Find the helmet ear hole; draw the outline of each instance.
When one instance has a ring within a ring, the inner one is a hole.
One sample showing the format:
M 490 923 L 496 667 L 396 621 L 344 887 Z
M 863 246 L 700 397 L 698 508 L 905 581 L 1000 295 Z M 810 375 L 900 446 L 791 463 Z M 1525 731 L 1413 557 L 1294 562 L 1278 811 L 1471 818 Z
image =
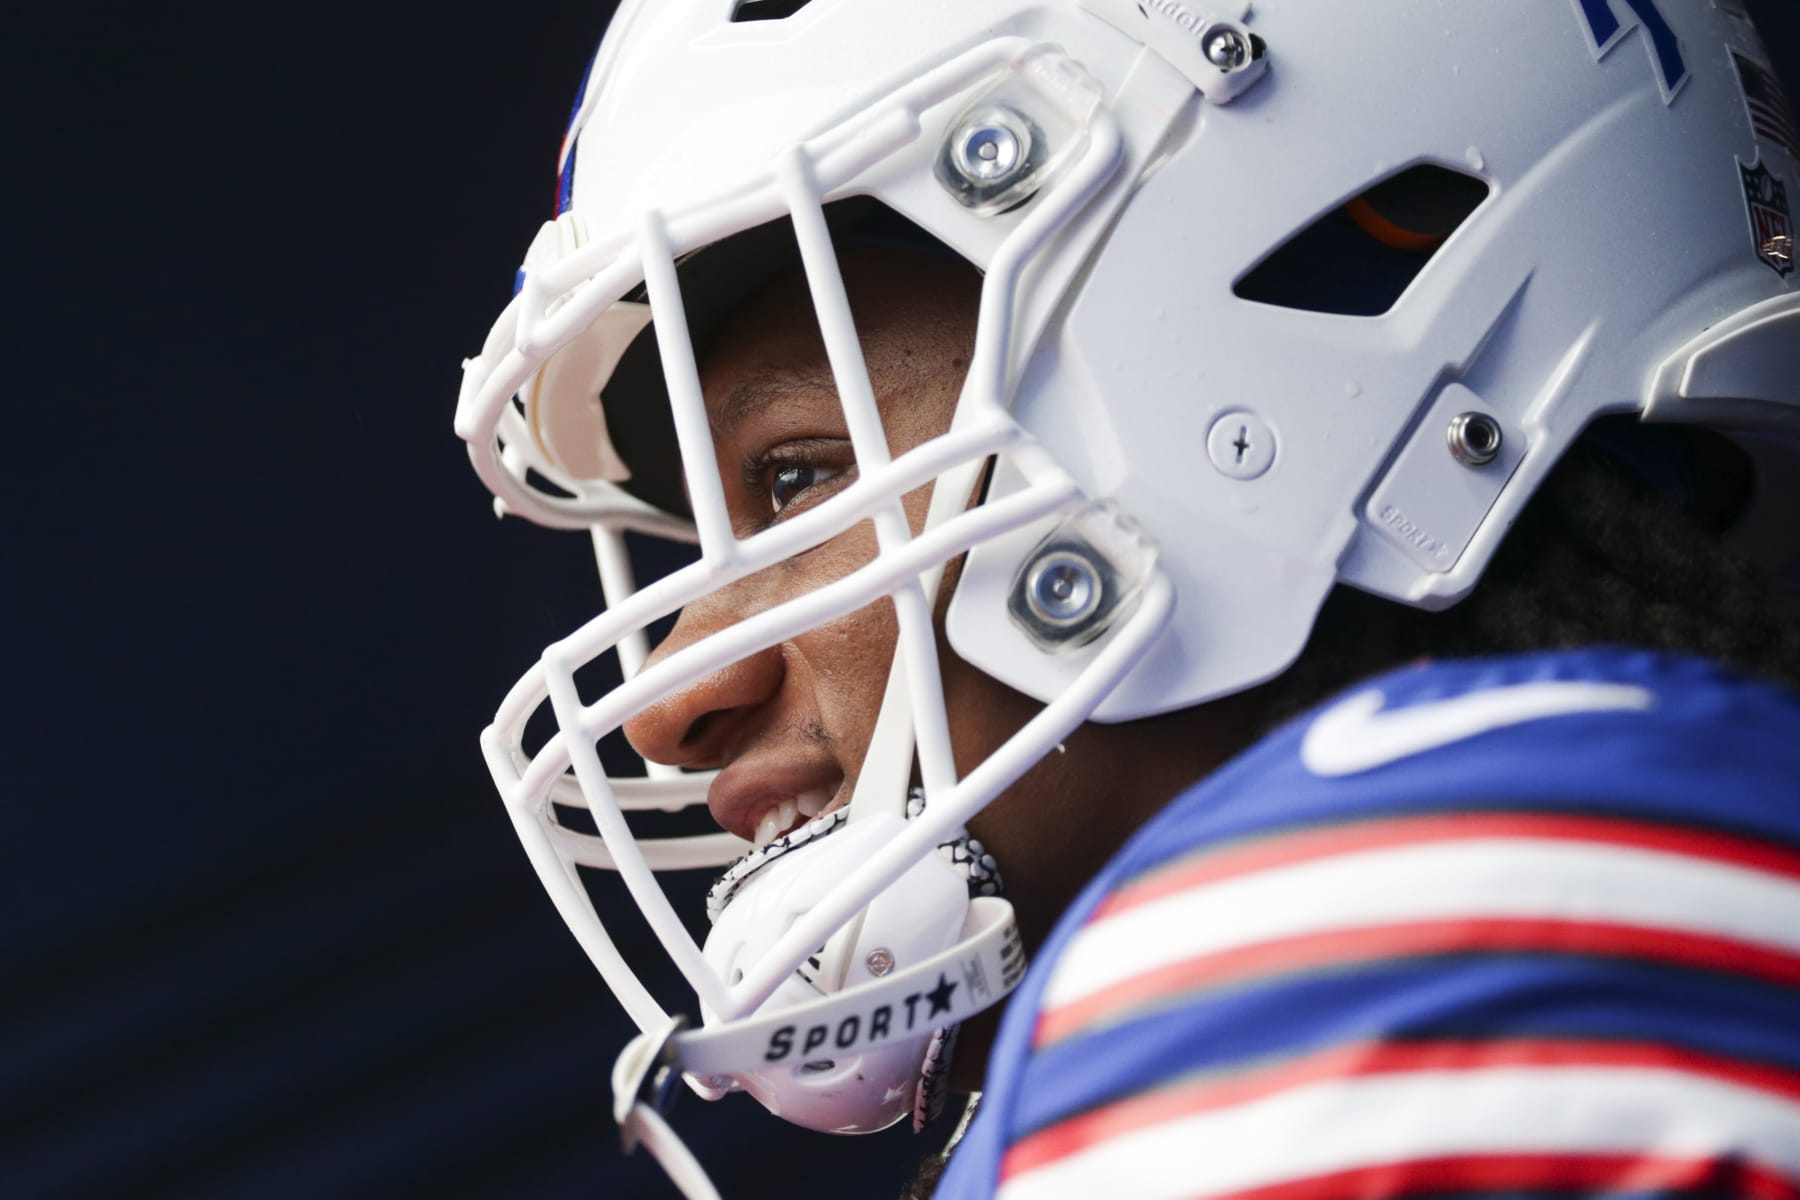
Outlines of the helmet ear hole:
M 1433 164 L 1420 164 L 1372 185 L 1286 241 L 1237 281 L 1234 291 L 1242 299 L 1298 310 L 1351 316 L 1377 316 L 1389 311 L 1434 255 L 1490 194 L 1489 186 L 1483 179 Z
M 1375 185 L 1346 204 L 1344 212 L 1366 233 L 1390 247 L 1428 255 L 1435 252 L 1489 194 L 1489 187 L 1483 179 L 1427 163 L 1410 168 Z

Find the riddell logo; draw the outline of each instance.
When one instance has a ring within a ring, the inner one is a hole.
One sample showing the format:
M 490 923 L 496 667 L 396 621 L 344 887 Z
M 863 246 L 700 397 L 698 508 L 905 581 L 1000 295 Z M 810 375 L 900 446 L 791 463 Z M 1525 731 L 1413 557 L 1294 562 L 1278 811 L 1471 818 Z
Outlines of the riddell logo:
M 1204 18 L 1174 0 L 1139 0 L 1138 9 L 1147 17 L 1146 5 L 1188 32 L 1197 34 L 1207 23 Z

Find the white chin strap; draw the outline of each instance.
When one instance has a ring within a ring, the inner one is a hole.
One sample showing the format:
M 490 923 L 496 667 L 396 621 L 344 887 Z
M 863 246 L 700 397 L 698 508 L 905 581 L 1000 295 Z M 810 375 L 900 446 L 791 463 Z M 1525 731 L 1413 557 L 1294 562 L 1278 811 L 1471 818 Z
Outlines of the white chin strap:
M 963 940 L 948 949 L 870 984 L 712 1028 L 686 1030 L 678 1017 L 659 1030 L 639 1035 L 622 1051 L 613 1071 L 614 1111 L 627 1154 L 640 1144 L 649 1150 L 687 1200 L 716 1200 L 718 1194 L 696 1159 L 661 1115 L 675 1093 L 679 1076 L 726 1077 L 827 1052 L 852 1054 L 917 1034 L 921 1028 L 955 1026 L 1003 998 L 1024 976 L 1024 954 L 1010 903 L 997 897 L 973 898 Z

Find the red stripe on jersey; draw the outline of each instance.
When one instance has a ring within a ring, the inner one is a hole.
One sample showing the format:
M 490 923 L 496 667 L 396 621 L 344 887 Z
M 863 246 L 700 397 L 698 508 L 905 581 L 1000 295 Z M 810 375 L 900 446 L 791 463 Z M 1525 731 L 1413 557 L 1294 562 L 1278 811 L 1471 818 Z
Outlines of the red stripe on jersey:
M 1096 907 L 1089 919 L 1090 924 L 1194 888 L 1261 871 L 1363 851 L 1413 845 L 1481 839 L 1512 838 L 1582 842 L 1671 853 L 1800 880 L 1800 852 L 1704 830 L 1600 818 L 1532 813 L 1446 813 L 1310 828 L 1204 853 L 1199 857 L 1166 865 L 1116 890 Z
M 1042 1047 L 1131 1009 L 1157 1004 L 1189 993 L 1255 978 L 1389 959 L 1456 953 L 1540 953 L 1625 958 L 1732 973 L 1800 987 L 1800 955 L 1730 938 L 1630 925 L 1531 918 L 1470 918 L 1361 927 L 1294 936 L 1191 957 L 1144 972 L 1039 1015 L 1033 1045 Z
M 1648 1043 L 1628 1042 L 1518 1039 L 1502 1041 L 1443 1041 L 1347 1045 L 1258 1070 L 1206 1077 L 1129 1098 L 1060 1122 L 1021 1140 L 1007 1151 L 1000 1170 L 1002 1180 L 1037 1169 L 1112 1139 L 1162 1123 L 1257 1100 L 1278 1092 L 1326 1080 L 1423 1071 L 1465 1071 L 1511 1067 L 1613 1067 L 1676 1070 L 1766 1092 L 1800 1105 L 1800 1073 Z
M 1800 1184 L 1779 1169 L 1733 1157 L 1677 1158 L 1641 1155 L 1545 1154 L 1438 1157 L 1375 1165 L 1236 1192 L 1196 1192 L 1210 1200 L 1380 1200 L 1424 1193 L 1545 1190 L 1571 1193 L 1692 1192 L 1709 1196 L 1732 1196 L 1750 1200 L 1800 1200 Z

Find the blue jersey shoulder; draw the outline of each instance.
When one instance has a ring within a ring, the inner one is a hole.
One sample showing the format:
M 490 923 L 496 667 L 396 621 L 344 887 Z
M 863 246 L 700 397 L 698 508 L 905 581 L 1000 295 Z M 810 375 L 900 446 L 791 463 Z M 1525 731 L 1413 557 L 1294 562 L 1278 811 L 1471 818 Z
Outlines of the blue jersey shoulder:
M 1553 810 L 1669 817 L 1800 844 L 1800 694 L 1739 676 L 1707 661 L 1636 651 L 1603 649 L 1446 663 L 1428 663 L 1375 678 L 1278 731 L 1176 801 L 1108 867 L 1099 888 L 1203 842 L 1212 842 L 1350 814 L 1505 808 L 1525 803 Z
M 938 1194 L 944 1198 L 993 1195 L 1008 1151 L 1167 1079 L 1228 1072 L 1245 1063 L 1296 1058 L 1346 1040 L 1376 1038 L 1568 1046 L 1597 1021 L 1632 1044 L 1697 1046 L 1722 1061 L 1768 1064 L 1800 1076 L 1800 981 L 1749 980 L 1664 960 L 1697 953 L 1683 944 L 1653 953 L 1541 955 L 1524 946 L 1461 956 L 1364 950 L 1355 971 L 1270 970 L 1197 995 L 1156 980 L 1157 995 L 1133 1004 L 1132 981 L 1087 986 L 1068 977 L 1107 957 L 1090 924 L 1147 892 L 1304 858 L 1313 846 L 1427 844 L 1448 830 L 1465 839 L 1479 823 L 1597 852 L 1671 845 L 1732 863 L 1762 854 L 1786 871 L 1800 863 L 1800 696 L 1696 660 L 1621 649 L 1420 665 L 1371 680 L 1273 734 L 1176 800 L 1121 851 L 1065 916 L 1012 1001 L 992 1058 L 983 1107 Z M 1523 1011 L 1516 997 L 1569 994 L 1572 1003 Z M 1481 937 L 1529 936 L 1497 925 Z M 1408 936 L 1429 936 L 1428 922 L 1414 922 Z

